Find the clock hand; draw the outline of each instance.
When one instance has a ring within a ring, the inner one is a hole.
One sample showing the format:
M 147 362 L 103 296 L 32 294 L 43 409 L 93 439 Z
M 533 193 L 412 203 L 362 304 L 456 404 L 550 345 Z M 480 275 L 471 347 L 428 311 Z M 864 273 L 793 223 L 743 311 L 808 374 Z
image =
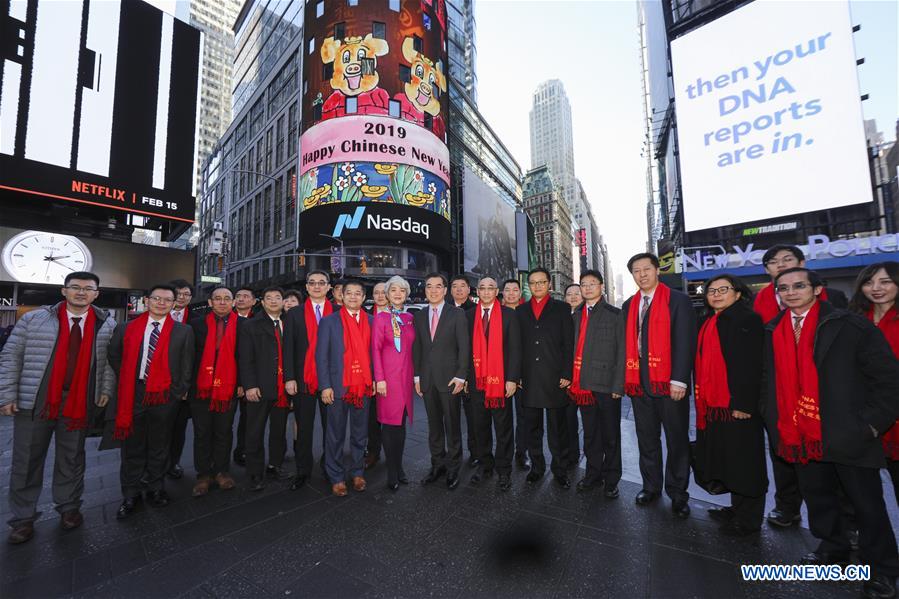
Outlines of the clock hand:
M 48 255 L 45 259 L 47 260 L 47 266 L 45 270 L 45 279 L 48 275 L 49 269 L 49 267 L 53 260 L 53 252 L 52 249 L 49 257 Z

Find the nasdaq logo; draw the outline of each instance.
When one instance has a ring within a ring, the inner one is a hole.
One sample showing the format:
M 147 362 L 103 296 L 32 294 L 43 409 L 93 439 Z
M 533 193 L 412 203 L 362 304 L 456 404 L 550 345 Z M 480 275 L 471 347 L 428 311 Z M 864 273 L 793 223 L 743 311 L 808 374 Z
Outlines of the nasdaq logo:
M 340 214 L 331 235 L 333 237 L 339 237 L 344 229 L 358 229 L 365 211 L 364 205 L 356 208 L 353 214 Z

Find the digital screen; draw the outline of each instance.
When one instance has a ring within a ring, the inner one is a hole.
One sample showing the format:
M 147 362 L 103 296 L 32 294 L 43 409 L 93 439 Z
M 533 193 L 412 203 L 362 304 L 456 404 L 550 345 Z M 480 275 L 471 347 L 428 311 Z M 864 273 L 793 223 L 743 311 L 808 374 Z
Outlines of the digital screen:
M 688 232 L 873 201 L 848 1 L 784 2 L 773 0 L 757 0 L 671 42 L 685 226 Z
M 144 2 L 115 0 L 9 1 L 0 60 L 3 81 L 0 87 L 0 189 L 6 194 L 26 194 L 36 202 L 60 200 L 104 207 L 138 214 L 193 223 L 195 210 L 194 173 L 201 32 Z
M 492 189 L 472 171 L 466 167 L 463 172 L 463 193 L 464 203 L 463 218 L 464 240 L 464 267 L 466 272 L 478 277 L 491 276 L 499 282 L 516 276 L 518 268 L 516 237 L 516 220 L 514 208 L 505 202 L 497 192 Z

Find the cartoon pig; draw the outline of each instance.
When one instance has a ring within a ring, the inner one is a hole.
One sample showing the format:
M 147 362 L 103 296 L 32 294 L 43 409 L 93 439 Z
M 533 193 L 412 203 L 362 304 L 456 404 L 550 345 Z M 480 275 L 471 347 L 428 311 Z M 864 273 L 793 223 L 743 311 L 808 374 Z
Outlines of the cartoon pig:
M 402 46 L 403 54 L 406 61 L 410 63 L 411 76 L 409 82 L 405 84 L 403 93 L 398 93 L 394 99 L 400 101 L 402 118 L 422 126 L 424 125 L 424 112 L 432 115 L 432 130 L 439 138 L 444 139 L 446 128 L 444 119 L 440 114 L 441 107 L 437 95 L 438 91 L 446 93 L 446 79 L 440 67 L 432 61 L 414 49 L 412 37 L 406 37 Z
M 331 37 L 325 39 L 321 48 L 321 56 L 324 64 L 333 64 L 333 72 L 330 82 L 333 92 L 325 101 L 322 107 L 322 120 L 338 117 L 346 115 L 346 97 L 355 97 L 357 101 L 357 111 L 353 114 L 388 114 L 389 94 L 379 87 L 379 76 L 377 72 L 377 57 L 387 55 L 389 48 L 388 44 L 384 39 L 375 38 L 369 33 L 364 37 L 348 37 L 342 40 L 337 40 Z

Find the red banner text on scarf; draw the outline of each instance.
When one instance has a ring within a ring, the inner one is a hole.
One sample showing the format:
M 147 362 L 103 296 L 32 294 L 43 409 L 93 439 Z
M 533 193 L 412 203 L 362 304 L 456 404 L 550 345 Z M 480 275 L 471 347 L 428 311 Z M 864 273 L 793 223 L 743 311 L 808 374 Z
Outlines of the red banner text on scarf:
M 489 409 L 505 407 L 505 390 L 504 353 L 502 327 L 502 308 L 494 302 L 488 322 L 488 335 L 485 336 L 483 328 L 483 306 L 475 306 L 474 324 L 472 335 L 472 344 L 475 385 L 476 389 L 485 393 L 485 408 Z
M 343 342 L 344 346 L 343 365 L 343 385 L 345 389 L 344 401 L 359 409 L 364 408 L 364 399 L 371 396 L 373 387 L 371 361 L 371 329 L 367 315 L 361 310 L 358 314 L 358 323 L 345 307 L 340 310 L 340 315 L 343 327 Z
M 197 398 L 203 400 L 210 400 L 209 412 L 226 412 L 234 395 L 237 384 L 236 337 L 238 318 L 234 313 L 229 317 L 217 355 L 216 350 L 217 327 L 216 315 L 210 312 L 205 319 L 207 333 L 198 372 L 197 385 Z
M 647 358 L 649 381 L 653 395 L 666 396 L 670 395 L 671 361 L 670 287 L 660 282 L 654 294 L 644 327 L 648 327 L 648 347 L 643 348 Z M 640 363 L 638 348 L 637 328 L 642 299 L 642 294 L 639 290 L 631 300 L 627 318 L 625 391 L 630 396 L 642 396 L 644 392 L 641 382 Z

